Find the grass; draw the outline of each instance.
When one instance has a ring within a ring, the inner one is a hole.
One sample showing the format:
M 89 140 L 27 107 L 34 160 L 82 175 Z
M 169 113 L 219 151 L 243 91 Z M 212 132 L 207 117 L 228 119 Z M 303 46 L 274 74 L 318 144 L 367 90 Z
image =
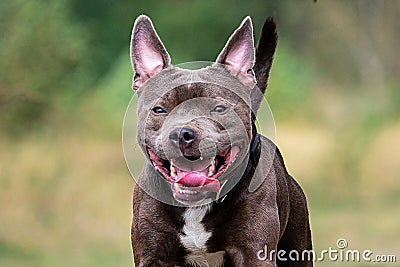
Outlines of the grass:
M 104 141 L 87 137 L 62 134 L 46 138 L 31 137 L 25 140 L 2 142 L 1 146 L 7 153 L 1 153 L 1 188 L 0 196 L 2 212 L 0 218 L 1 229 L 0 266 L 67 266 L 126 266 L 131 262 L 130 247 L 131 194 L 133 183 L 125 167 L 119 140 Z

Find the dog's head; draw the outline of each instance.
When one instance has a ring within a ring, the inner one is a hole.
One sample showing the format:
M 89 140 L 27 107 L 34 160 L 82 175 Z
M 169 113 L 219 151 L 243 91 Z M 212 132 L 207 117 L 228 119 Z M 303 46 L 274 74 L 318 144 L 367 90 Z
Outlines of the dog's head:
M 197 70 L 190 70 L 174 67 L 170 64 L 170 57 L 155 31 L 149 18 L 143 15 L 138 17 L 133 28 L 131 44 L 131 60 L 134 71 L 133 88 L 139 95 L 137 139 L 152 166 L 170 183 L 173 197 L 181 203 L 199 203 L 215 193 L 219 193 L 223 184 L 230 179 L 242 175 L 247 164 L 249 145 L 252 138 L 252 120 L 261 102 L 266 86 L 268 75 L 276 45 L 275 25 L 271 19 L 266 20 L 257 50 L 254 47 L 252 22 L 248 16 L 230 38 L 213 65 Z M 256 56 L 263 62 L 255 61 Z

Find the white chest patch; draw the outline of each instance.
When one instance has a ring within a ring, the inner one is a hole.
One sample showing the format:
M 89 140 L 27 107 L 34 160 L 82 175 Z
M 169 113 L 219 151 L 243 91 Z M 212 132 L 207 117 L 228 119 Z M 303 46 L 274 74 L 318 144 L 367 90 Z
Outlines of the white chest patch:
M 206 243 L 213 233 L 207 232 L 201 222 L 204 217 L 210 209 L 210 205 L 208 205 L 203 207 L 189 208 L 184 212 L 184 218 L 183 235 L 180 235 L 180 240 L 184 247 L 192 252 L 186 257 L 186 262 L 194 266 L 205 267 L 217 267 L 222 266 L 225 252 L 221 251 L 211 253 L 207 253 Z

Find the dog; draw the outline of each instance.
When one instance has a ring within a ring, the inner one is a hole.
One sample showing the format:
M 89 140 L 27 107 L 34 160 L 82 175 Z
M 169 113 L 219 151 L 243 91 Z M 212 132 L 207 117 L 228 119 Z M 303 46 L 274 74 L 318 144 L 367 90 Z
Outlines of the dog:
M 203 68 L 192 70 L 172 66 L 169 55 L 147 16 L 141 15 L 136 19 L 132 33 L 130 51 L 131 62 L 134 72 L 132 87 L 138 96 L 138 111 L 137 140 L 146 158 L 146 162 L 134 188 L 131 239 L 135 266 L 172 266 L 302 266 L 313 266 L 312 259 L 298 259 L 288 258 L 288 253 L 294 251 L 298 254 L 312 249 L 311 235 L 306 197 L 299 185 L 286 170 L 282 156 L 272 141 L 258 133 L 255 124 L 256 115 L 264 94 L 277 43 L 276 25 L 271 17 L 266 18 L 257 47 L 254 47 L 253 28 L 251 18 L 247 16 L 231 36 L 213 64 Z M 268 257 L 260 257 L 264 248 L 268 248 Z M 278 255 L 272 252 L 284 251 Z M 286 252 L 286 258 L 281 257 Z

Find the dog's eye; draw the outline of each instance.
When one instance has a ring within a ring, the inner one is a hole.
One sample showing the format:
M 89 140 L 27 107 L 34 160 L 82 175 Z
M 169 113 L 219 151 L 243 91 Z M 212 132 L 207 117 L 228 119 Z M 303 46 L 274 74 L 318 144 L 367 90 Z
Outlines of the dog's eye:
M 211 111 L 218 113 L 224 113 L 227 109 L 227 107 L 222 105 L 218 105 Z
M 162 107 L 158 106 L 157 106 L 153 108 L 152 111 L 157 114 L 163 114 L 167 113 Z

